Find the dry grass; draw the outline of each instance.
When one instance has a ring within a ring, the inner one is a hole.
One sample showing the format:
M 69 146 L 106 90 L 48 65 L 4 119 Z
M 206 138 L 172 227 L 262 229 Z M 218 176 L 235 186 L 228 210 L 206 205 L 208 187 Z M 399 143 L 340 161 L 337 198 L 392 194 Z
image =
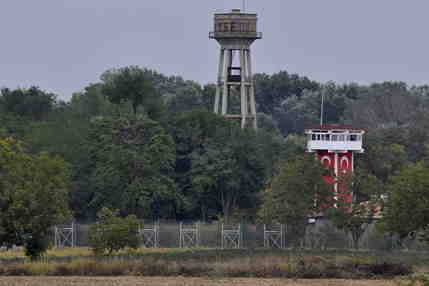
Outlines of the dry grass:
M 2 277 L 0 280 L 0 286 L 174 286 L 224 286 L 228 285 L 237 286 L 279 286 L 283 285 L 292 286 L 394 286 L 398 285 L 394 281 L 372 280 L 305 280 L 259 279 L 218 279 L 196 278 L 185 278 L 181 277 L 169 278 L 161 278 L 157 277 L 151 278 L 125 277 L 116 278 L 106 277 L 89 278 L 77 277 L 70 277 L 66 278 L 60 277 L 39 277 L 35 278 L 21 277 Z
M 254 258 L 236 258 L 231 260 L 203 261 L 195 259 L 191 260 L 160 260 L 152 258 L 136 259 L 111 258 L 107 259 L 76 258 L 70 261 L 59 262 L 46 260 L 37 262 L 0 263 L 0 275 L 9 276 L 128 276 L 154 277 L 159 276 L 214 277 L 244 277 L 267 278 L 293 278 L 310 279 L 331 278 L 354 279 L 390 278 L 400 275 L 406 275 L 411 274 L 411 268 L 398 264 L 371 264 L 363 263 L 357 264 L 351 261 L 343 261 L 339 264 L 320 257 L 295 258 L 266 256 Z
M 90 248 L 81 247 L 77 248 L 51 249 L 47 251 L 46 257 L 51 258 L 63 258 L 82 257 L 93 256 L 93 253 Z M 154 254 L 165 254 L 174 252 L 179 254 L 188 252 L 193 251 L 204 250 L 203 248 L 190 250 L 191 249 L 179 249 L 181 248 L 173 249 L 172 248 L 166 249 L 152 249 L 142 248 L 137 250 L 129 249 L 123 250 L 117 253 L 118 255 L 125 254 L 141 255 Z M 0 251 L 0 259 L 22 259 L 26 258 L 23 250 L 19 248 L 18 249 L 6 251 Z
M 243 250 L 189 249 L 140 249 L 136 251 L 126 250 L 116 255 L 110 256 L 94 256 L 89 248 L 76 248 L 50 251 L 47 256 L 36 263 L 22 258 L 23 253 L 19 251 L 11 251 L 0 253 L 0 275 L 7 276 L 93 276 L 116 276 L 165 277 L 184 276 L 189 277 L 274 278 L 327 279 L 382 279 L 411 274 L 413 269 L 411 265 L 421 268 L 429 265 L 429 263 L 419 264 L 413 258 L 412 263 L 399 261 L 395 256 L 384 257 L 366 253 L 322 252 L 324 253 L 283 250 Z M 404 257 L 402 252 L 399 257 Z

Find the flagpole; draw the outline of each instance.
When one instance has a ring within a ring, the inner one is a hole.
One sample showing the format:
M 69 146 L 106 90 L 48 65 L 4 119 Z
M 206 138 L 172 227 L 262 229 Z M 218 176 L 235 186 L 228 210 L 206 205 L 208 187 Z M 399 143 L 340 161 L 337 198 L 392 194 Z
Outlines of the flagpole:
M 322 96 L 321 107 L 320 120 L 320 124 L 321 126 L 323 125 L 323 121 L 324 105 L 324 91 L 322 91 Z

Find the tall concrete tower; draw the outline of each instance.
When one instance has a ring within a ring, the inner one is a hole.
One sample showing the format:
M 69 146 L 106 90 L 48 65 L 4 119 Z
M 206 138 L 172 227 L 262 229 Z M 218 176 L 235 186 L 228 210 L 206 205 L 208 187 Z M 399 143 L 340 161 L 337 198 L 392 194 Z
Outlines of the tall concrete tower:
M 242 13 L 239 9 L 235 9 L 228 13 L 216 13 L 214 16 L 214 31 L 209 33 L 209 38 L 217 40 L 221 47 L 220 54 L 217 85 L 214 110 L 215 114 L 222 114 L 224 117 L 241 119 L 241 127 L 252 126 L 256 131 L 257 127 L 257 120 L 253 78 L 251 64 L 251 53 L 250 46 L 256 40 L 262 38 L 262 33 L 257 32 L 257 14 Z M 240 108 L 235 107 L 233 103 L 238 101 L 230 97 L 235 95 L 239 95 Z

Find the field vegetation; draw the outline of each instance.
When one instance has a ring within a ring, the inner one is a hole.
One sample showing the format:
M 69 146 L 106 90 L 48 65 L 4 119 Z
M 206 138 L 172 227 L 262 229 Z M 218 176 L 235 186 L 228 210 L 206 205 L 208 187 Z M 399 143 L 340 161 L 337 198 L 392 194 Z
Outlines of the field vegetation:
M 296 280 L 274 279 L 237 278 L 231 279 L 193 278 L 178 277 L 172 278 L 166 278 L 152 277 L 148 278 L 132 277 L 121 277 L 117 278 L 107 277 L 42 277 L 38 278 L 20 277 L 7 277 L 0 280 L 0 286 L 141 286 L 169 286 L 173 285 L 188 286 L 222 286 L 226 285 L 237 286 L 279 286 L 283 285 L 294 286 L 391 286 L 408 285 L 400 283 L 410 283 L 390 280 L 330 280 L 326 279 L 320 280 Z
M 89 249 L 78 249 L 74 250 L 50 251 L 41 261 L 33 262 L 25 258 L 21 252 L 7 252 L 1 254 L 0 275 L 8 276 L 134 276 L 155 277 L 159 276 L 166 277 L 177 276 L 196 277 L 263 278 L 326 279 L 330 278 L 345 279 L 372 279 L 390 278 L 412 274 L 414 270 L 419 269 L 424 270 L 429 263 L 429 259 L 424 254 L 414 253 L 377 253 L 336 251 L 324 252 L 297 250 L 242 250 L 182 249 L 148 250 L 124 250 L 113 256 L 94 256 Z

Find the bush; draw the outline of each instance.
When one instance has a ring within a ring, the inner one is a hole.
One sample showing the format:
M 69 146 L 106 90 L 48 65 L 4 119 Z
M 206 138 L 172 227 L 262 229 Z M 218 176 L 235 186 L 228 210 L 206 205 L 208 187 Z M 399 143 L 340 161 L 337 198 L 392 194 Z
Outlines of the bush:
M 135 249 L 139 247 L 141 240 L 140 236 L 138 232 L 139 228 L 139 222 L 136 217 L 132 215 L 125 218 L 118 217 L 118 211 L 113 211 L 107 208 L 103 208 L 98 214 L 98 222 L 90 227 L 89 238 L 90 245 L 94 253 L 98 255 L 107 254 L 109 255 L 116 251 L 118 251 L 127 247 Z
M 26 256 L 31 258 L 31 260 L 36 260 L 40 258 L 45 254 L 47 249 L 48 249 L 48 242 L 45 238 L 40 236 L 40 235 L 35 234 L 37 235 L 30 235 L 26 237 L 25 242 L 25 254 Z

